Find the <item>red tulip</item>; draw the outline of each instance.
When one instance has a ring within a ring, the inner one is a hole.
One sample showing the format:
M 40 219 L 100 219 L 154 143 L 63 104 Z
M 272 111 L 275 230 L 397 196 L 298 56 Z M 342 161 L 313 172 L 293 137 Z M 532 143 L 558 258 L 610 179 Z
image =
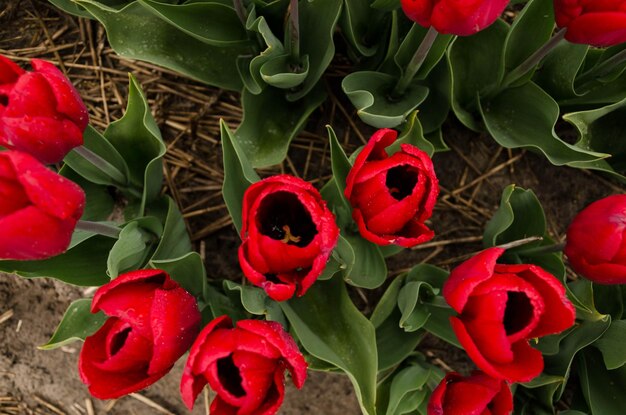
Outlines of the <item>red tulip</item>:
M 443 296 L 453 309 L 460 314 L 456 317 L 451 317 L 451 325 L 459 341 L 475 364 L 489 376 L 511 382 L 527 382 L 540 374 L 543 369 L 542 353 L 529 345 L 529 340 L 563 331 L 573 325 L 575 318 L 575 309 L 566 297 L 564 286 L 552 275 L 535 265 L 524 264 L 516 265 L 506 265 L 496 264 L 496 260 L 505 252 L 502 248 L 490 248 L 479 253 L 454 269 L 443 287 Z
M 565 38 L 572 43 L 586 44 L 598 47 L 607 47 L 626 42 L 626 0 L 554 0 L 554 6 L 557 25 L 562 28 L 567 28 Z
M 43 259 L 63 253 L 70 244 L 71 237 L 77 222 L 82 215 L 85 203 L 85 194 L 78 185 L 48 169 L 30 155 L 16 151 L 2 151 L 0 157 L 0 259 L 32 260 Z
M 190 347 L 199 331 L 201 318 L 195 298 L 181 287 L 162 270 L 139 270 L 123 274 L 97 290 L 92 303 L 92 312 L 102 311 L 110 317 L 95 334 L 86 338 L 79 359 L 79 371 L 82 379 L 93 396 L 100 399 L 113 399 L 146 388 L 168 373 L 174 364 Z
M 576 216 L 570 225 L 567 232 L 567 242 L 564 251 L 573 269 L 587 278 L 597 283 L 604 284 L 626 284 L 626 195 L 613 195 L 592 203 Z
M 474 34 L 488 27 L 501 15 L 508 4 L 510 0 L 401 0 L 403 10 L 407 17 L 424 27 L 434 27 L 439 33 L 466 36 Z
M 35 59 L 31 61 L 34 72 L 26 72 L 5 57 L 0 56 L 0 145 L 8 148 L 27 152 L 42 162 L 47 164 L 60 162 L 70 150 L 83 144 L 83 133 L 89 121 L 87 110 L 76 90 L 66 77 L 53 65 L 46 61 Z
M 256 320 L 240 320 L 233 329 L 229 316 L 221 316 L 210 323 L 204 328 L 192 346 L 181 381 L 181 395 L 187 407 L 191 410 L 198 395 L 207 383 L 218 394 L 211 403 L 210 412 L 215 415 L 271 415 L 276 413 L 282 403 L 284 395 L 284 370 L 288 369 L 296 387 L 301 389 L 306 378 L 307 365 L 294 341 L 279 323 Z
M 298 178 L 287 175 L 278 175 L 260 181 L 252 185 L 246 190 L 243 201 L 242 244 L 239 249 L 239 258 L 244 274 L 253 284 L 263 288 L 272 299 L 282 301 L 291 298 L 294 294 L 301 296 L 307 291 L 323 271 L 326 266 L 328 259 L 338 240 L 339 232 L 334 216 L 329 210 L 317 190 L 310 184 Z
M 366 239 L 379 245 L 397 244 L 406 248 L 431 240 L 435 233 L 423 223 L 431 216 L 439 192 L 438 183 L 430 157 L 413 145 L 401 144 L 401 150 L 390 156 L 384 150 L 396 140 L 397 132 L 389 129 L 381 129 L 376 132 L 356 158 L 354 165 L 348 174 L 344 194 L 351 204 L 353 209 L 352 215 L 362 236 Z
M 480 415 L 484 414 L 495 415 L 510 415 L 513 409 L 513 400 L 509 387 L 505 381 L 495 379 L 479 371 L 475 371 L 470 377 L 464 377 L 457 373 L 448 373 L 433 392 L 428 403 L 427 415 Z

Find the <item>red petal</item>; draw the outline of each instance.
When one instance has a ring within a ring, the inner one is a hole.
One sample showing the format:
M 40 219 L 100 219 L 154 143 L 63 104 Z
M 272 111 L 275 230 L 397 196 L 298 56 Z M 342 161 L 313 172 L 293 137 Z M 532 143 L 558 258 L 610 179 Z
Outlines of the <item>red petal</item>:
M 15 83 L 20 76 L 26 72 L 23 69 L 11 60 L 4 56 L 0 55 L 0 84 L 11 84 Z
M 614 12 L 601 12 L 585 14 L 579 16 L 568 24 L 565 38 L 572 43 L 586 44 L 598 47 L 607 47 L 617 45 L 626 42 L 626 13 L 622 11 Z

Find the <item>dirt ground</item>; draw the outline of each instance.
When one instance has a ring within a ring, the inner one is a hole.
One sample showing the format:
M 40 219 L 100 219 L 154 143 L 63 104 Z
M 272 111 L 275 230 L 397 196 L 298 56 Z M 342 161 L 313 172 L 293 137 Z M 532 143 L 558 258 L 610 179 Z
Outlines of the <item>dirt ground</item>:
M 89 108 L 93 126 L 101 129 L 122 115 L 128 71 L 134 73 L 142 84 L 168 147 L 164 168 L 166 181 L 164 190 L 177 201 L 186 219 L 194 244 L 205 260 L 211 278 L 242 279 L 237 260 L 238 237 L 226 212 L 220 192 L 222 173 L 218 120 L 223 117 L 234 128 L 241 118 L 237 94 L 204 86 L 148 64 L 119 58 L 108 46 L 102 28 L 95 22 L 63 15 L 43 0 L 0 0 L 0 53 L 26 66 L 29 58 L 36 57 L 59 63 L 80 91 Z M 526 151 L 501 149 L 488 136 L 469 132 L 451 118 L 444 127 L 444 138 L 452 150 L 434 157 L 435 168 L 441 183 L 441 194 L 431 224 L 437 235 L 434 240 L 389 259 L 391 277 L 422 261 L 449 268 L 466 255 L 479 250 L 484 227 L 498 205 L 503 188 L 512 183 L 534 190 L 544 206 L 552 236 L 562 241 L 567 225 L 577 211 L 592 201 L 614 193 L 624 193 L 624 187 L 593 173 L 550 165 L 543 157 Z M 187 413 L 177 392 L 183 358 L 168 376 L 138 395 L 107 402 L 91 399 L 76 371 L 79 342 L 53 351 L 39 351 L 36 346 L 46 342 L 70 302 L 89 293 L 48 279 L 27 280 L 0 274 L 0 414 L 116 414 Z M 262 172 L 266 174 L 279 171 L 297 174 L 320 188 L 329 175 L 328 146 L 324 131 L 324 124 L 332 124 L 339 132 L 349 153 L 373 131 L 355 118 L 353 109 L 336 87 L 348 67 L 342 58 L 333 64 L 327 79 L 330 96 L 323 108 L 314 115 L 304 131 L 294 141 L 287 161 L 275 169 Z M 311 373 L 302 392 L 289 387 L 280 413 L 287 415 L 357 415 L 359 411 L 351 385 L 345 377 L 331 374 Z M 467 364 L 462 355 L 432 338 L 418 347 L 443 368 L 463 369 Z M 366 313 L 372 310 L 382 290 L 367 293 L 354 291 L 354 298 Z M 204 404 L 198 400 L 194 414 L 206 413 Z

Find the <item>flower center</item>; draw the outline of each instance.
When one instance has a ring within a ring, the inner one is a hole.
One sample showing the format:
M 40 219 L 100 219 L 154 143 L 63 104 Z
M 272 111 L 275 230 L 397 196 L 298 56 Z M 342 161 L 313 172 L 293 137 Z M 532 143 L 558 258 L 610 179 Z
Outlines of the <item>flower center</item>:
M 305 247 L 311 242 L 317 233 L 317 228 L 313 222 L 310 214 L 295 194 L 283 191 L 279 191 L 266 196 L 261 203 L 258 210 L 256 218 L 258 227 L 261 233 L 273 239 L 278 240 L 286 244 L 295 245 L 299 247 Z
M 238 398 L 246 395 L 246 393 L 242 386 L 242 378 L 238 368 L 233 362 L 232 354 L 227 357 L 218 359 L 217 366 L 218 377 L 221 383 L 230 394 Z
M 121 349 L 124 345 L 132 329 L 131 327 L 127 327 L 115 334 L 113 338 L 110 343 L 110 347 L 109 354 L 111 357 L 117 354 Z
M 509 291 L 507 294 L 507 299 L 503 323 L 507 336 L 512 335 L 522 330 L 531 322 L 533 315 L 533 308 L 529 298 L 525 293 Z
M 386 180 L 386 185 L 391 195 L 397 200 L 401 200 L 410 195 L 411 195 L 418 181 L 418 172 L 413 167 L 406 165 L 401 165 L 392 168 L 387 171 Z

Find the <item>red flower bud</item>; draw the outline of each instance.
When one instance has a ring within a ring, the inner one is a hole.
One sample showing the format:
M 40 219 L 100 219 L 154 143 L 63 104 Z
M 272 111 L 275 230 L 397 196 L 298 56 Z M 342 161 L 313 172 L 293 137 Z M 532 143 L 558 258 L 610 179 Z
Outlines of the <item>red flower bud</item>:
M 296 387 L 301 388 L 305 382 L 307 364 L 294 341 L 279 323 L 256 320 L 240 320 L 233 329 L 229 316 L 221 316 L 210 323 L 204 328 L 192 346 L 181 381 L 181 395 L 187 407 L 191 410 L 198 395 L 207 383 L 217 394 L 210 407 L 211 414 L 220 415 L 242 414 L 251 415 L 271 415 L 276 413 L 284 398 L 284 370 L 288 369 Z
M 359 228 L 361 235 L 366 239 L 379 245 L 397 244 L 406 248 L 431 240 L 435 233 L 423 223 L 431 216 L 439 192 L 438 183 L 430 157 L 413 145 L 401 144 L 401 150 L 388 157 L 385 149 L 396 140 L 397 132 L 390 129 L 381 129 L 376 132 L 356 158 L 354 165 L 347 176 L 345 194 L 353 208 L 352 216 Z
M 447 374 L 431 395 L 428 405 L 428 415 L 486 414 L 495 415 L 510 415 L 513 409 L 513 400 L 509 387 L 505 381 L 495 379 L 479 371 L 475 371 L 470 377 L 464 377 L 454 372 Z
M 125 273 L 97 290 L 92 303 L 92 312 L 102 311 L 110 317 L 95 334 L 86 338 L 79 359 L 79 370 L 81 378 L 93 396 L 100 399 L 113 399 L 146 388 L 168 373 L 174 364 L 189 348 L 199 331 L 201 318 L 195 298 L 181 287 L 162 270 L 140 270 Z
M 626 195 L 613 195 L 595 202 L 584 209 L 574 218 L 567 231 L 567 242 L 564 251 L 573 269 L 587 278 L 597 283 L 604 284 L 626 284 Z
M 253 284 L 263 288 L 271 298 L 281 302 L 292 297 L 296 293 L 299 297 L 306 292 L 323 271 L 326 266 L 328 259 L 338 240 L 339 232 L 334 216 L 328 209 L 319 192 L 309 183 L 290 175 L 278 175 L 260 181 L 252 185 L 246 190 L 243 202 L 242 243 L 239 249 L 239 258 L 244 274 Z
M 466 36 L 474 34 L 488 27 L 501 15 L 508 4 L 510 0 L 401 0 L 403 10 L 407 17 L 424 27 L 434 27 L 439 33 Z
M 26 72 L 6 58 L 0 55 L 0 146 L 27 152 L 42 162 L 47 164 L 60 162 L 70 150 L 83 144 L 83 133 L 89 121 L 87 110 L 76 90 L 66 77 L 51 63 L 36 59 L 31 61 L 34 72 Z
M 2 151 L 0 157 L 0 259 L 32 260 L 43 259 L 60 254 L 66 250 L 77 222 L 82 215 L 85 203 L 85 194 L 78 185 L 50 170 L 28 154 L 15 151 Z
M 502 248 L 490 248 L 479 253 L 454 269 L 443 287 L 443 296 L 453 309 L 460 314 L 456 317 L 451 317 L 451 325 L 459 341 L 475 364 L 489 376 L 511 382 L 527 382 L 540 374 L 543 369 L 542 353 L 529 345 L 529 340 L 551 334 L 558 333 L 572 326 L 575 319 L 575 309 L 566 297 L 564 286 L 552 275 L 535 265 L 524 264 L 516 265 L 506 265 L 496 264 L 496 260 L 505 252 Z
M 598 47 L 607 47 L 626 42 L 626 0 L 554 0 L 554 6 L 557 25 L 562 28 L 567 28 L 565 38 L 572 43 L 586 44 Z

